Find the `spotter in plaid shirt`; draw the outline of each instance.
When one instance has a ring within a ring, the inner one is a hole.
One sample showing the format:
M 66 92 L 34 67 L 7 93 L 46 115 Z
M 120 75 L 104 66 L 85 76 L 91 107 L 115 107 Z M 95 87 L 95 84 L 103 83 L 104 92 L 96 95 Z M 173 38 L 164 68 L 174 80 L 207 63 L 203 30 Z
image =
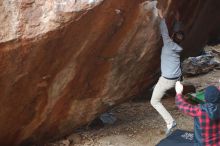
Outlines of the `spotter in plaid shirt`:
M 177 94 L 176 99 L 176 104 L 179 109 L 186 114 L 190 116 L 194 117 L 194 131 L 195 139 L 194 137 L 195 144 L 193 145 L 198 146 L 220 146 L 220 92 L 217 88 L 213 86 L 206 87 L 205 96 L 206 103 L 204 104 L 193 105 L 188 103 L 182 98 L 182 94 Z

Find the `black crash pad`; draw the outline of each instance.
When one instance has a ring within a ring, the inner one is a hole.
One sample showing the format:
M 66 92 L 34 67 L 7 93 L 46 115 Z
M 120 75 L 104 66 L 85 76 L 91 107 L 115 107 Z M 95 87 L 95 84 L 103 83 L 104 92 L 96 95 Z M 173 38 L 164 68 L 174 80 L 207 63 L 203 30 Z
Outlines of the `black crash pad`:
M 177 129 L 178 130 L 176 130 L 170 135 L 164 139 L 160 141 L 160 143 L 155 146 L 193 146 L 194 136 L 193 132 L 186 131 Z

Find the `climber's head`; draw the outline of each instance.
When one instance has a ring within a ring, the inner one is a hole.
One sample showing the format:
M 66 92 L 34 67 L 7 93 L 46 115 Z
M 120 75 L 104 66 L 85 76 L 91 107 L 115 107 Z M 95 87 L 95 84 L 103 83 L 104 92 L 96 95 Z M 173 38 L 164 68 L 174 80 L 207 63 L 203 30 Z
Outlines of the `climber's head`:
M 184 39 L 184 33 L 181 31 L 177 31 L 179 32 L 174 32 L 174 34 L 172 36 L 173 41 L 178 44 L 180 44 Z

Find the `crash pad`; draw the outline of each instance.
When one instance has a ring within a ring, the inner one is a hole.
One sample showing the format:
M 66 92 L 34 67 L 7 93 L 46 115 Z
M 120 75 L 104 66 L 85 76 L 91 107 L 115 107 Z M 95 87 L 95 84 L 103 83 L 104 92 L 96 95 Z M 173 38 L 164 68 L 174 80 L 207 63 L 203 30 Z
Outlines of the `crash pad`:
M 178 129 L 176 130 L 170 135 L 164 139 L 159 142 L 156 146 L 193 146 L 194 144 L 193 142 L 194 136 L 193 132 L 191 132 L 183 130 Z

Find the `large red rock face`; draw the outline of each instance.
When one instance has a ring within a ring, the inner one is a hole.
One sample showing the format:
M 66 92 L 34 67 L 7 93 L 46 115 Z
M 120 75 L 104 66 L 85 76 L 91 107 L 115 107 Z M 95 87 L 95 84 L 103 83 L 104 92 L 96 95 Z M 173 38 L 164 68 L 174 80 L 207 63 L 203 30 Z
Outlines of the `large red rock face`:
M 0 129 L 0 145 L 11 146 L 20 144 L 24 145 L 32 143 L 40 143 L 50 139 L 56 139 L 72 132 L 75 128 L 88 123 L 103 111 L 132 97 L 138 94 L 143 90 L 151 86 L 157 78 L 159 72 L 160 60 L 160 50 L 162 44 L 158 28 L 158 20 L 153 10 L 154 2 L 150 1 L 136 0 L 70 0 L 66 1 L 60 0 L 1 0 L 0 5 L 1 19 L 0 30 Z M 192 1 L 184 0 L 160 0 L 159 4 L 166 10 L 169 24 L 173 23 L 173 15 L 179 9 L 183 21 L 185 25 L 186 39 L 183 45 L 188 53 L 197 53 L 206 42 L 212 33 L 216 32 L 220 25 L 219 18 L 220 5 L 219 0 L 205 1 L 196 0 Z

